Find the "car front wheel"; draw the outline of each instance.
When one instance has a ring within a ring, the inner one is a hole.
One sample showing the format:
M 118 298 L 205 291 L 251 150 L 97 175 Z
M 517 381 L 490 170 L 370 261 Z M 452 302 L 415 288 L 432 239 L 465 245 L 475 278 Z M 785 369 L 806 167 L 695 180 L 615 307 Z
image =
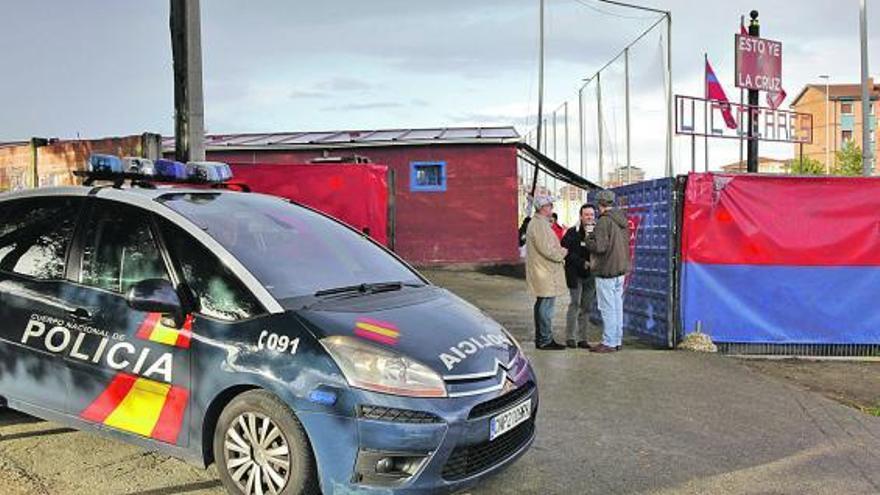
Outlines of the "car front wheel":
M 284 495 L 315 494 L 319 493 L 314 459 L 304 430 L 289 408 L 275 396 L 263 390 L 254 390 L 239 395 L 228 404 L 219 417 L 213 440 L 214 456 L 222 482 L 228 493 L 238 495 Z

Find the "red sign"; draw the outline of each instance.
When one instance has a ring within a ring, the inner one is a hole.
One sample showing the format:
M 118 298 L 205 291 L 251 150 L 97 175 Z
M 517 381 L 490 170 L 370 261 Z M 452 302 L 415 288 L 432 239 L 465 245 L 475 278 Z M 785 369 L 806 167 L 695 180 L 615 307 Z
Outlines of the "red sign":
M 626 275 L 624 282 L 624 288 L 628 287 L 631 277 L 635 270 L 635 251 L 637 240 L 638 231 L 642 217 L 645 214 L 644 209 L 640 208 L 637 210 L 633 209 L 628 211 L 629 245 L 630 264 L 631 264 L 629 272 Z
M 778 92 L 782 90 L 781 76 L 782 72 L 782 46 L 781 42 L 750 36 L 735 35 L 735 83 L 737 87 L 754 90 L 773 92 Z

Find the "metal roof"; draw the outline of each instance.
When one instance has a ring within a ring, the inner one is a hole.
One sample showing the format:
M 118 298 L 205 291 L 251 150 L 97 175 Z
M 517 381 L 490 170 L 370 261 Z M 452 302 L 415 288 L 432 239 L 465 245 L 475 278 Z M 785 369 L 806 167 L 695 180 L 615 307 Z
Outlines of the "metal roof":
M 454 144 L 501 144 L 519 142 L 520 136 L 512 125 L 511 127 L 461 127 L 410 129 L 360 130 L 305 132 L 218 134 L 206 135 L 205 145 L 208 150 L 265 148 L 266 149 L 299 149 L 361 147 L 399 145 Z M 162 142 L 163 150 L 173 150 L 175 141 L 174 137 L 164 137 Z

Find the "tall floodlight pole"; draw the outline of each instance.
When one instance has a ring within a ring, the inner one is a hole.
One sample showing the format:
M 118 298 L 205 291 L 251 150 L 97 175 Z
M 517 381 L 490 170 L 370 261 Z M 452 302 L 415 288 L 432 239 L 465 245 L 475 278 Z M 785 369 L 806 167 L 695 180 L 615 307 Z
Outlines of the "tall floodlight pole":
M 666 175 L 671 178 L 674 174 L 672 155 L 673 135 L 673 112 L 672 67 L 672 50 L 671 46 L 672 28 L 672 20 L 671 11 L 666 11 L 667 23 L 667 116 L 666 154 Z
M 820 75 L 819 78 L 825 80 L 825 170 L 826 174 L 831 174 L 830 155 L 830 92 L 829 94 L 830 87 L 829 83 L 830 77 L 829 75 Z
M 542 153 L 542 134 L 543 112 L 543 103 L 544 49 L 544 20 L 545 0 L 540 0 L 539 27 L 539 59 L 538 92 L 537 138 L 537 150 Z M 531 192 L 530 196 L 534 197 L 537 185 L 539 168 L 536 163 L 533 178 Z
M 628 184 L 632 182 L 631 172 L 632 168 L 631 159 L 631 123 L 630 118 L 631 114 L 630 109 L 630 82 L 629 59 L 629 48 L 627 47 L 624 52 L 625 92 L 625 133 L 626 155 L 626 165 L 627 169 L 626 176 L 626 183 Z
M 170 0 L 170 26 L 172 46 L 174 82 L 175 117 L 175 158 L 179 161 L 203 161 L 205 157 L 204 130 L 204 106 L 202 86 L 202 65 L 199 0 Z
M 580 173 L 581 177 L 585 177 L 585 159 L 584 148 L 585 144 L 584 131 L 583 106 L 583 92 L 584 86 L 582 86 L 578 91 L 578 101 L 579 105 L 578 110 L 578 119 L 579 141 L 579 157 Z
M 868 84 L 868 61 L 867 38 L 866 0 L 860 0 L 860 30 L 861 52 L 861 83 L 862 117 L 862 161 L 863 175 L 867 176 L 871 175 L 873 168 L 873 151 L 871 148 L 871 132 L 869 115 L 870 109 L 870 94 Z
M 603 176 L 604 171 L 603 148 L 603 125 L 602 106 L 601 83 L 601 77 L 599 72 L 595 75 L 596 83 L 597 107 L 598 135 L 598 182 L 600 186 L 604 183 Z

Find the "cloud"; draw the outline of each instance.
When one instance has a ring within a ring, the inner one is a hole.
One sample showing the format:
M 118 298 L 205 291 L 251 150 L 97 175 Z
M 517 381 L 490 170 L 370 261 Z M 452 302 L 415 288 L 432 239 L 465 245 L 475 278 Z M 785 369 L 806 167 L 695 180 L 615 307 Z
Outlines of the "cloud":
M 305 98 L 310 99 L 315 98 L 319 99 L 322 98 L 326 98 L 330 96 L 328 93 L 318 91 L 302 90 L 295 90 L 290 93 L 290 99 L 298 99 Z
M 330 107 L 326 107 L 322 110 L 329 111 L 358 111 L 369 110 L 390 109 L 401 108 L 405 106 L 403 103 L 386 101 L 387 102 L 378 102 L 358 103 L 344 104 Z

